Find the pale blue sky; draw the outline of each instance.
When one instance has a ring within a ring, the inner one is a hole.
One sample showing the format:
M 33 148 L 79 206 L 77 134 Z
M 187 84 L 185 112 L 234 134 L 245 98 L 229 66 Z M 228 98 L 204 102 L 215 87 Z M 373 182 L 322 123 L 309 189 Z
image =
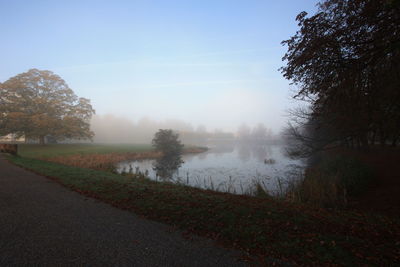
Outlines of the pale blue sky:
M 278 70 L 283 64 L 281 59 L 286 49 L 279 44 L 297 31 L 296 15 L 302 11 L 315 12 L 317 0 L 254 1 L 250 0 L 219 0 L 177 1 L 173 0 L 143 1 L 36 1 L 0 0 L 0 82 L 31 68 L 51 70 L 63 78 L 78 96 L 90 98 L 98 114 L 110 113 L 136 120 L 144 116 L 159 120 L 174 118 L 190 122 L 195 126 L 202 123 L 212 130 L 216 128 L 233 130 L 243 122 L 252 125 L 261 122 L 277 130 L 285 124 L 284 110 L 289 106 L 289 82 L 284 79 Z

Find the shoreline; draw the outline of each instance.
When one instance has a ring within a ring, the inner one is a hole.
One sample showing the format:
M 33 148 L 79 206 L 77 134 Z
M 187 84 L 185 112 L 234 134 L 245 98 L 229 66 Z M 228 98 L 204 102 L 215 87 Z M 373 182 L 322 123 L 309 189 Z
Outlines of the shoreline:
M 238 249 L 248 253 L 249 258 L 257 259 L 262 264 L 267 265 L 270 258 L 296 265 L 390 265 L 398 262 L 398 247 L 395 242 L 399 236 L 399 222 L 394 218 L 355 211 L 339 210 L 329 210 L 263 197 L 242 196 L 206 190 L 164 182 L 157 182 L 138 176 L 123 176 L 107 172 L 69 166 L 23 157 L 7 156 L 8 160 L 17 165 L 47 177 L 81 194 L 110 204 L 118 208 L 130 211 L 144 217 L 171 225 L 189 233 L 193 233 L 216 240 L 224 247 Z
M 163 153 L 156 151 L 147 151 L 143 152 L 115 152 L 103 154 L 98 153 L 88 154 L 79 154 L 64 156 L 60 156 L 49 158 L 40 158 L 40 160 L 51 162 L 58 163 L 69 166 L 99 170 L 110 170 L 113 165 L 120 162 L 137 160 L 152 159 L 156 159 L 161 157 Z M 209 149 L 205 147 L 189 147 L 183 149 L 183 155 L 188 154 L 194 154 L 206 152 Z

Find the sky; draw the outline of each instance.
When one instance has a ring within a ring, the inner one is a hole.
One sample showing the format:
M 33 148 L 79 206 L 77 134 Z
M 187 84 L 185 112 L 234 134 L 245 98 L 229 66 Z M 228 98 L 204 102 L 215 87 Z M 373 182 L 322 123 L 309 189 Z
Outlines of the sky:
M 0 0 L 0 82 L 32 68 L 52 71 L 62 77 L 78 96 L 89 98 L 98 115 L 111 114 L 136 121 L 144 117 L 158 120 L 175 119 L 187 121 L 195 127 L 202 124 L 209 130 L 219 129 L 233 132 L 242 122 L 251 125 L 262 123 L 277 131 L 286 124 L 286 110 L 296 103 L 291 102 L 290 82 L 284 79 L 278 69 L 284 65 L 282 57 L 287 49 L 279 43 L 290 38 L 299 29 L 294 17 L 303 10 L 313 14 L 316 10 L 316 0 L 285 0 L 277 1 L 259 0 L 196 0 L 90 1 L 40 1 Z

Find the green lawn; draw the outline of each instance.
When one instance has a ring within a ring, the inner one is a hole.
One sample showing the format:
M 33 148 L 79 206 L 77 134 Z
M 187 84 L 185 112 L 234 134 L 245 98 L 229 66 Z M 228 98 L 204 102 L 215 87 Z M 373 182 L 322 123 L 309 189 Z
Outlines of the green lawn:
M 19 155 L 23 157 L 36 158 L 48 158 L 60 156 L 67 156 L 77 154 L 99 154 L 116 153 L 139 152 L 150 151 L 154 148 L 149 144 L 48 144 L 43 146 L 35 144 L 18 144 L 18 151 Z
M 272 265 L 270 259 L 277 259 L 296 264 L 321 266 L 330 265 L 360 266 L 364 265 L 381 266 L 393 266 L 400 263 L 400 225 L 398 221 L 384 217 L 344 211 L 329 211 L 266 198 L 259 198 L 207 191 L 176 184 L 155 182 L 142 177 L 116 175 L 111 173 L 67 166 L 29 158 L 11 156 L 7 158 L 15 164 L 52 178 L 64 185 L 83 194 L 96 198 L 120 208 L 130 210 L 145 217 L 164 222 L 194 233 L 216 239 L 226 246 L 241 249 L 257 257 L 266 265 Z M 51 155 L 51 153 L 60 153 L 60 144 L 53 149 L 44 147 L 43 155 Z M 113 145 L 108 148 L 94 146 L 95 152 L 116 149 Z M 24 147 L 33 155 L 32 148 Z M 82 146 L 87 148 L 88 153 L 92 153 L 88 146 Z

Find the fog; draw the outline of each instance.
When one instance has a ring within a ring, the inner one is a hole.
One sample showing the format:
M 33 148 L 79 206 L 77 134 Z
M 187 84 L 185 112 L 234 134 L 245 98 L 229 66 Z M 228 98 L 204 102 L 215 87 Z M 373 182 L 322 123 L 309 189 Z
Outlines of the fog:
M 172 129 L 180 134 L 180 139 L 186 144 L 204 144 L 208 141 L 213 140 L 239 140 L 243 141 L 250 140 L 270 140 L 276 138 L 270 128 L 262 123 L 251 125 L 242 122 L 234 131 L 228 131 L 216 128 L 209 128 L 204 124 L 194 124 L 181 120 L 175 119 L 157 120 L 152 118 L 146 117 L 136 120 L 121 116 L 117 116 L 112 114 L 106 114 L 104 115 L 93 115 L 91 122 L 91 129 L 95 134 L 93 141 L 96 143 L 150 143 L 155 133 L 159 129 Z
M 63 79 L 77 96 L 89 99 L 97 115 L 92 118 L 92 129 L 95 133 L 94 141 L 109 143 L 148 143 L 157 129 L 170 128 L 181 132 L 182 139 L 190 132 L 200 132 L 205 129 L 212 135 L 207 138 L 223 138 L 226 133 L 236 136 L 239 126 L 245 125 L 252 129 L 260 123 L 277 134 L 286 124 L 285 110 L 292 107 L 290 85 L 279 70 L 284 64 L 282 57 L 287 49 L 280 44 L 298 30 L 295 16 L 304 10 L 311 11 L 315 9 L 315 1 L 286 1 L 275 2 L 264 1 L 246 2 L 216 1 L 187 4 L 180 1 L 125 1 L 116 5 L 112 2 L 70 1 L 40 5 L 26 2 L 22 8 L 16 1 L 0 5 L 3 11 L 3 20 L 8 23 L 2 36 L 5 41 L 1 43 L 0 56 L 7 64 L 0 67 L 0 81 L 4 82 L 9 78 L 33 68 L 52 71 Z M 29 43 L 29 49 L 22 45 Z
M 176 120 L 157 121 L 145 117 L 135 121 L 121 116 L 117 116 L 110 114 L 104 115 L 96 115 L 92 117 L 91 124 L 91 130 L 95 133 L 94 142 L 103 143 L 150 143 L 155 132 L 159 129 L 173 129 L 177 131 L 193 131 L 193 127 L 188 123 L 182 121 Z

